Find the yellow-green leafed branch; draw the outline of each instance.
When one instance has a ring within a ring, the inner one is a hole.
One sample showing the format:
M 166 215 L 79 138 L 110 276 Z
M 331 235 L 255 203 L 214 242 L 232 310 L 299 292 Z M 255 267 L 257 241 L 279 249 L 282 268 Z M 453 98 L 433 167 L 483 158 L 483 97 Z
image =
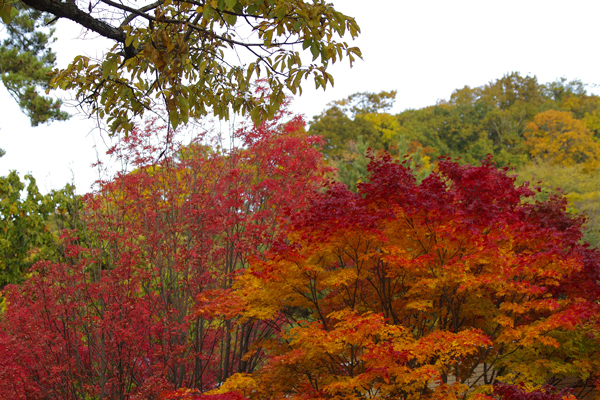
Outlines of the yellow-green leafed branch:
M 94 3 L 84 3 L 80 1 L 22 0 L 28 7 L 75 21 L 87 29 L 113 41 L 114 45 L 103 58 L 95 61 L 80 55 L 66 69 L 54 71 L 53 88 L 74 89 L 81 106 L 87 106 L 90 113 L 106 119 L 112 132 L 130 132 L 134 119 L 150 111 L 165 110 L 173 127 L 212 112 L 220 118 L 228 118 L 231 112 L 248 114 L 257 122 L 273 117 L 288 90 L 293 93 L 301 91 L 301 82 L 312 78 L 317 88 L 333 85 L 333 77 L 327 70 L 330 65 L 346 58 L 352 63 L 362 55 L 359 49 L 348 45 L 344 38 L 354 38 L 361 32 L 354 19 L 339 12 L 323 0 L 162 0 L 141 4 L 131 1 L 118 2 L 104 0 Z M 270 95 L 254 96 L 252 85 L 262 79 Z M 11 13 L 8 0 L 1 0 L 4 14 Z M 309 57 L 302 60 L 303 52 Z

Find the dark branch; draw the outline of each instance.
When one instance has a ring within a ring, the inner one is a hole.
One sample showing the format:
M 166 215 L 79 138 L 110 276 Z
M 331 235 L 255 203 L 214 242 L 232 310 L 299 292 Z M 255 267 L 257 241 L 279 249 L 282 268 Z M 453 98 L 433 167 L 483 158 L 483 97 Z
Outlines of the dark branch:
M 118 42 L 124 43 L 126 39 L 126 34 L 121 30 L 112 26 L 105 22 L 96 19 L 86 12 L 79 9 L 73 1 L 69 1 L 63 2 L 59 0 L 22 0 L 23 3 L 34 9 L 51 13 L 57 17 L 69 19 L 96 33 L 107 38 L 112 39 Z

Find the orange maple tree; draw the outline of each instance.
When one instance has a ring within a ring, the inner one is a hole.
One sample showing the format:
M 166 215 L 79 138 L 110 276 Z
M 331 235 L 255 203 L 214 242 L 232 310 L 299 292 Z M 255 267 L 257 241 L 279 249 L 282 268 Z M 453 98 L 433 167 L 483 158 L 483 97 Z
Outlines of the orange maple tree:
M 268 255 L 254 257 L 248 269 L 236 279 L 233 291 L 204 293 L 198 314 L 219 319 L 221 313 L 234 312 L 249 320 L 281 321 L 279 333 L 259 343 L 270 356 L 254 374 L 235 374 L 213 394 L 235 393 L 258 399 L 346 398 L 417 399 L 490 398 L 512 398 L 512 394 L 537 390 L 540 400 L 574 395 L 539 388 L 548 381 L 555 383 L 568 376 L 580 378 L 579 396 L 595 384 L 600 369 L 597 321 L 600 253 L 580 244 L 582 220 L 567 215 L 564 200 L 556 197 L 545 203 L 524 202 L 534 194 L 530 187 L 516 187 L 506 170 L 497 170 L 489 160 L 477 167 L 460 165 L 447 159 L 440 161 L 438 170 L 418 185 L 409 169 L 385 156 L 371 158 L 369 181 L 360 184 L 358 194 L 335 182 L 316 197 L 308 211 L 290 215 L 288 237 L 275 245 Z M 493 388 L 493 382 L 504 381 L 506 386 Z

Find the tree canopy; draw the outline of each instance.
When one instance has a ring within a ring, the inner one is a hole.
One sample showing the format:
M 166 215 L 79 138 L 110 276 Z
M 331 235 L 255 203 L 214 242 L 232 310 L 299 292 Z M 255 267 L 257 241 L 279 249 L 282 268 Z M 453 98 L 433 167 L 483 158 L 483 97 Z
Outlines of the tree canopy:
M 247 113 L 257 122 L 274 116 L 287 90 L 296 93 L 301 90 L 301 81 L 312 78 L 318 88 L 333 84 L 333 77 L 327 71 L 329 66 L 347 56 L 351 65 L 362 53 L 342 40 L 345 35 L 355 38 L 360 30 L 354 19 L 335 10 L 332 5 L 323 1 L 281 0 L 160 0 L 142 5 L 131 2 L 116 2 L 109 0 L 85 4 L 72 1 L 58 2 L 49 0 L 0 0 L 0 13 L 7 26 L 33 28 L 19 21 L 31 10 L 56 18 L 70 19 L 89 31 L 111 40 L 115 45 L 98 61 L 80 55 L 63 71 L 55 71 L 50 85 L 55 88 L 74 89 L 80 105 L 93 114 L 106 119 L 112 132 L 130 132 L 137 117 L 160 109 L 168 113 L 168 120 L 173 127 L 211 112 L 220 118 L 227 118 L 231 112 Z M 19 28 L 10 28 L 11 37 L 3 54 L 10 51 L 37 62 L 46 69 L 53 61 L 51 53 L 39 47 L 25 47 L 15 42 Z M 33 79 L 33 73 L 22 70 L 14 72 L 13 87 L 19 101 L 31 91 L 23 80 Z M 253 84 L 258 78 L 266 80 L 270 94 L 253 97 Z M 33 123 L 44 118 L 35 109 L 37 103 L 25 102 L 20 105 L 29 110 Z M 46 120 L 63 118 L 53 102 L 49 107 L 55 114 L 45 116 Z M 44 39 L 34 31 L 35 38 Z

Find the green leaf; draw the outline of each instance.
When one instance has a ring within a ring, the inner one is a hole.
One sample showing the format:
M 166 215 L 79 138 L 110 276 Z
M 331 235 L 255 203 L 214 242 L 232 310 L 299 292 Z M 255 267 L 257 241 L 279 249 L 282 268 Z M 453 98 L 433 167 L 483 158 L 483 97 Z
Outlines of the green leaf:
M 334 79 L 332 75 L 326 72 L 325 74 L 326 76 L 326 80 L 330 80 L 328 81 L 330 82 L 332 87 L 334 86 Z
M 250 79 L 254 71 L 255 67 L 255 63 L 250 63 L 250 64 L 247 69 L 247 80 L 251 80 Z
M 8 25 L 12 20 L 18 13 L 17 9 L 12 7 L 8 3 L 5 3 L 3 7 L 0 7 L 0 16 L 5 24 Z
M 125 46 L 129 47 L 135 38 L 135 36 L 131 35 L 132 36 L 128 36 L 125 41 Z
M 317 59 L 320 54 L 319 48 L 317 43 L 313 42 L 310 47 L 311 52 L 313 56 L 313 61 Z
M 283 20 L 285 18 L 287 10 L 286 9 L 285 5 L 283 5 L 276 11 L 276 15 L 279 20 Z
M 104 79 L 107 79 L 113 71 L 115 71 L 117 66 L 116 64 L 116 60 L 113 58 L 109 58 L 102 63 L 102 75 Z
M 227 6 L 229 9 L 233 9 L 236 5 L 239 2 L 236 0 L 225 0 L 225 2 Z
M 259 106 L 255 106 L 250 112 L 249 114 L 253 122 L 256 124 L 259 122 L 261 112 L 261 108 Z
M 180 95 L 178 97 L 178 102 L 181 108 L 184 109 L 188 109 L 188 101 L 184 96 Z
M 235 24 L 237 20 L 237 16 L 232 14 L 224 13 L 222 16 L 229 25 L 235 25 Z
M 273 30 L 268 30 L 264 32 L 264 37 L 263 35 L 265 47 L 266 46 L 271 46 L 273 33 Z
M 174 109 L 169 112 L 169 120 L 174 130 L 177 127 L 180 121 L 179 116 L 178 110 L 176 109 Z
M 210 20 L 214 10 L 211 6 L 207 4 L 204 8 L 203 13 L 203 15 L 204 19 L 209 20 Z

